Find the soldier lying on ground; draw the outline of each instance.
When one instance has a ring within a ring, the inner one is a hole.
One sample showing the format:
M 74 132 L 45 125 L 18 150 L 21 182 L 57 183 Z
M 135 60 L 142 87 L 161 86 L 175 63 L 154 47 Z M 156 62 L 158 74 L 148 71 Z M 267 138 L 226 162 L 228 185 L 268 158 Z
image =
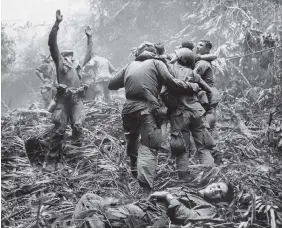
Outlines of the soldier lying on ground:
M 77 204 L 74 211 L 72 225 L 76 227 L 91 228 L 118 227 L 133 227 L 144 228 L 152 225 L 156 222 L 165 221 L 170 221 L 174 224 L 179 225 L 184 225 L 195 219 L 210 219 L 216 217 L 217 214 L 215 204 L 221 202 L 229 202 L 233 200 L 234 194 L 232 185 L 224 182 L 217 182 L 209 185 L 205 188 L 198 191 L 192 190 L 186 187 L 179 189 L 180 188 L 175 189 L 176 195 L 172 194 L 167 191 L 154 192 L 147 200 L 140 200 L 131 204 L 121 205 L 111 205 L 113 201 L 110 202 L 95 194 L 90 193 L 84 194 Z M 165 228 L 169 226 L 161 226 Z
M 53 110 L 52 117 L 53 122 L 55 125 L 53 130 L 54 134 L 51 140 L 52 154 L 56 156 L 59 155 L 62 149 L 62 143 L 67 125 L 69 121 L 71 122 L 73 141 L 74 145 L 81 146 L 83 138 L 82 125 L 84 120 L 83 105 L 82 100 L 84 93 L 85 88 L 81 86 L 80 78 L 73 59 L 73 51 L 69 50 L 64 51 L 60 53 L 57 42 L 57 34 L 59 27 L 60 22 L 63 20 L 63 16 L 61 15 L 60 10 L 57 10 L 56 15 L 56 20 L 54 25 L 50 33 L 48 43 L 50 50 L 51 55 L 56 67 L 57 79 L 58 83 L 61 83 L 57 89 L 57 93 L 55 99 L 55 104 L 52 105 Z
M 150 58 L 156 54 L 156 50 L 153 44 L 146 42 L 138 47 L 136 58 L 133 62 L 124 67 L 115 77 L 110 80 L 109 89 L 114 90 L 125 87 L 126 102 L 123 107 L 122 115 L 124 131 L 128 141 L 127 148 L 127 154 L 130 158 L 133 175 L 136 175 L 136 164 L 137 166 L 137 178 L 145 196 L 152 191 L 155 172 L 157 164 L 157 155 L 162 143 L 161 125 L 162 123 L 162 110 L 158 101 L 158 96 L 162 86 L 165 85 L 173 91 L 177 91 L 181 94 L 186 94 L 194 90 L 197 84 L 186 82 L 173 78 L 162 61 Z M 143 55 L 143 53 L 149 53 L 149 55 Z M 140 134 L 141 136 L 141 145 L 140 142 Z

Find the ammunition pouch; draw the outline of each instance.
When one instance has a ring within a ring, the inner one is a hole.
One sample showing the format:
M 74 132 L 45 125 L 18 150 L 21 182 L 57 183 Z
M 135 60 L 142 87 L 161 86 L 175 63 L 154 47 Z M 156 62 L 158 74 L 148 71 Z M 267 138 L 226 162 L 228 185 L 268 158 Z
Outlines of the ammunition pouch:
M 208 97 L 206 91 L 201 90 L 200 92 L 199 90 L 198 97 L 199 101 L 204 108 L 207 109 L 205 108 L 209 106 L 209 102 Z
M 158 128 L 161 128 L 161 126 L 167 119 L 167 108 L 165 107 L 157 107 L 152 110 L 152 114 L 153 116 L 155 121 Z
M 56 98 L 63 97 L 65 95 L 67 88 L 67 86 L 62 84 L 61 84 L 57 87 L 57 91 L 55 99 Z
M 215 106 L 213 107 L 217 106 L 217 104 L 221 101 L 221 97 L 220 93 L 216 87 L 211 87 L 211 97 L 209 101 L 210 101 L 210 106 Z
M 166 87 L 163 87 L 160 93 L 160 96 L 162 100 L 166 107 L 170 110 L 174 110 L 178 107 L 179 103 L 178 97 L 175 96 L 170 93 Z
M 183 136 L 182 132 L 172 132 L 170 136 L 170 140 L 171 154 L 175 156 L 179 156 L 184 153 L 186 152 L 186 143 Z

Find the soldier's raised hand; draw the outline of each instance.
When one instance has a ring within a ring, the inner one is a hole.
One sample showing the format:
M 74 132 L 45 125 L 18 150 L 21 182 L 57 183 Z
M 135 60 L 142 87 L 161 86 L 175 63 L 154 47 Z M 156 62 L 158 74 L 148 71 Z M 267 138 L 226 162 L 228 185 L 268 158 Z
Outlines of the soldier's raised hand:
M 85 30 L 85 34 L 88 36 L 90 36 L 92 34 L 92 30 L 91 30 L 90 26 L 87 26 Z
M 62 15 L 60 10 L 57 10 L 56 13 L 56 22 L 59 23 L 63 20 L 63 15 Z

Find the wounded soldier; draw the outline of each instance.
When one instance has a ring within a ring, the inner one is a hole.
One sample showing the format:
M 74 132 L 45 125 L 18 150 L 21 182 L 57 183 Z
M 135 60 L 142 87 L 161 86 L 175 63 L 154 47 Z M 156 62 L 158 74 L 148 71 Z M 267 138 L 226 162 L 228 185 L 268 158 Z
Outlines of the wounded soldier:
M 172 224 L 179 225 L 184 225 L 190 222 L 191 219 L 210 219 L 216 216 L 216 210 L 215 203 L 232 201 L 234 194 L 232 185 L 224 182 L 219 182 L 217 183 L 213 183 L 198 191 L 185 188 L 177 189 L 177 196 L 165 191 L 161 191 L 152 193 L 147 200 L 140 200 L 131 204 L 121 205 L 114 205 L 105 199 L 95 194 L 89 193 L 83 195 L 76 206 L 75 211 L 73 216 L 72 227 L 96 228 L 113 227 L 147 227 L 152 225 L 156 222 L 170 220 Z

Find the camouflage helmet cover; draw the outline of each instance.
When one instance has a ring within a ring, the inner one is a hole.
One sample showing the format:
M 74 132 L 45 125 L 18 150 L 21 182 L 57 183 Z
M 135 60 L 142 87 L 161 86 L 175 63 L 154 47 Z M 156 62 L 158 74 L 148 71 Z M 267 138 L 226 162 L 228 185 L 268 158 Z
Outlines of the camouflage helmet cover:
M 190 49 L 186 48 L 182 48 L 175 50 L 175 53 L 178 59 L 180 59 L 182 63 L 189 66 L 193 66 L 195 62 L 195 55 Z
M 61 54 L 63 57 L 71 55 L 73 58 L 74 52 L 73 51 L 69 49 L 65 49 L 65 50 L 61 52 Z
M 156 49 L 153 43 L 146 41 L 142 43 L 137 47 L 137 49 L 135 55 L 135 56 L 139 56 L 142 52 L 147 51 L 151 52 L 156 53 Z

